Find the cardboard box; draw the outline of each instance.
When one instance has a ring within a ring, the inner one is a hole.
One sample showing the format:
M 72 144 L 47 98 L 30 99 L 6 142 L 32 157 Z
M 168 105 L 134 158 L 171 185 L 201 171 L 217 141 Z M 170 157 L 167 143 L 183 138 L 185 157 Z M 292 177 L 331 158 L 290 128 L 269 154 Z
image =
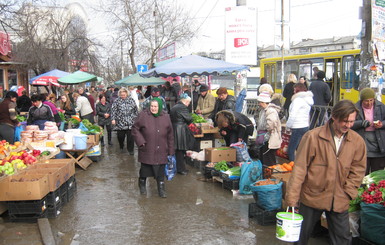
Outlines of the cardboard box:
M 100 134 L 95 134 L 97 135 L 88 135 L 87 139 L 87 143 L 91 144 L 98 145 L 100 141 Z
M 212 148 L 213 147 L 212 140 L 204 140 L 200 141 L 200 149 Z
M 34 164 L 37 166 L 41 165 L 40 166 L 39 168 L 59 168 L 63 167 L 62 171 L 63 183 L 66 181 L 75 174 L 75 161 L 72 159 L 50 159 Z M 30 166 L 33 168 L 38 168 L 36 167 L 32 167 L 35 165 Z
M 205 151 L 205 160 L 211 162 L 218 162 L 223 160 L 229 162 L 235 162 L 236 160 L 236 151 L 234 148 L 226 147 L 221 147 L 219 148 L 206 148 Z
M 11 201 L 34 200 L 40 200 L 50 192 L 49 190 L 48 177 L 47 175 L 37 174 L 27 174 L 23 173 L 19 173 L 12 176 L 9 176 L 0 182 L 0 197 L 0 201 Z
M 25 174 L 32 175 L 40 174 L 49 176 L 48 177 L 48 181 L 50 193 L 56 190 L 64 183 L 65 183 L 64 179 L 62 175 L 62 169 L 64 168 L 38 168 L 40 167 L 33 169 L 27 169 Z
M 277 179 L 282 181 L 283 182 L 282 189 L 282 194 L 284 199 L 285 197 L 287 185 L 291 175 L 291 172 L 287 172 L 289 173 L 273 173 L 271 177 L 271 179 Z

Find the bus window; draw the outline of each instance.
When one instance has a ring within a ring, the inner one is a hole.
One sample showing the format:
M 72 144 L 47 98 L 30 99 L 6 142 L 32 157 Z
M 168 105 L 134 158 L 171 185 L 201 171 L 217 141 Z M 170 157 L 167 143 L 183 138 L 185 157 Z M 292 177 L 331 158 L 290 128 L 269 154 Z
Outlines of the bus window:
M 355 74 L 354 78 L 355 78 L 353 82 L 353 86 L 357 91 L 358 89 L 360 84 L 361 78 L 361 68 L 360 59 L 360 55 L 356 55 L 354 59 L 354 74 Z
M 305 60 L 300 60 L 299 69 L 299 77 L 302 76 L 304 76 L 305 77 L 307 81 L 309 81 L 311 77 L 311 61 L 307 59 Z
M 283 78 L 284 84 L 286 84 L 287 76 L 288 78 L 289 74 L 295 74 L 298 80 L 298 61 L 294 60 L 290 60 L 292 61 L 284 61 L 284 80 Z M 281 70 L 282 66 L 282 62 L 277 62 L 277 87 L 278 89 L 282 89 L 281 78 L 282 74 Z
M 324 67 L 323 62 L 324 62 L 322 58 L 318 58 L 320 59 L 310 59 L 311 67 L 311 71 L 310 69 L 311 74 L 311 78 L 309 79 L 315 79 L 316 73 L 316 72 L 320 71 L 324 71 Z
M 353 87 L 353 83 L 356 79 L 356 75 L 354 66 L 355 66 L 354 56 L 346 56 L 344 57 L 343 58 L 343 70 L 342 74 L 343 76 L 341 82 L 341 88 L 344 89 L 350 89 Z

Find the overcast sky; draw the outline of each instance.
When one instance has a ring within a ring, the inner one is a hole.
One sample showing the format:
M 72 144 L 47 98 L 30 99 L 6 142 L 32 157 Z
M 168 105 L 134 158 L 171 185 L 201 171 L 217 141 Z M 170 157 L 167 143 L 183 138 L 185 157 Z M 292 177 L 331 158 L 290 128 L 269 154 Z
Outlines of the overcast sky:
M 290 42 L 296 42 L 308 38 L 316 39 L 325 38 L 329 38 L 335 36 L 343 36 L 358 35 L 361 29 L 361 21 L 359 18 L 359 8 L 362 4 L 362 0 L 290 0 L 291 7 L 284 10 L 286 13 L 290 12 Z M 195 52 L 206 51 L 206 52 L 223 50 L 225 45 L 224 38 L 225 17 L 224 16 L 226 7 L 235 6 L 237 0 L 176 0 L 181 3 L 196 21 L 198 27 L 200 25 L 197 38 L 194 39 L 192 45 L 187 45 L 184 47 L 177 46 L 177 56 L 186 55 Z M 247 3 L 257 8 L 258 22 L 258 38 L 258 46 L 266 46 L 275 44 L 275 41 L 280 39 L 280 26 L 278 22 L 280 8 L 276 8 L 275 3 L 281 0 L 247 0 Z M 101 25 L 102 20 L 100 17 L 90 15 L 90 26 L 93 37 L 103 39 L 109 34 L 107 29 Z M 68 2 L 76 2 L 92 4 L 95 0 L 68 0 Z

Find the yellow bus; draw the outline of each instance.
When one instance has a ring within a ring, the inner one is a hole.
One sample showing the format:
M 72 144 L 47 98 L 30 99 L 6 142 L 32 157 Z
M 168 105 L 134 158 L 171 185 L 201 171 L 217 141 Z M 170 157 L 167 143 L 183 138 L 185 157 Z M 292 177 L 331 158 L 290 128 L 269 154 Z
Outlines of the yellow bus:
M 261 77 L 265 77 L 275 90 L 278 93 L 282 93 L 282 89 L 286 82 L 288 75 L 292 73 L 296 75 L 298 80 L 300 76 L 305 76 L 309 86 L 315 74 L 314 74 L 317 69 L 325 72 L 325 80 L 331 89 L 332 97 L 331 106 L 340 100 L 347 99 L 357 102 L 359 99 L 359 87 L 361 78 L 360 50 L 347 50 L 343 51 L 337 51 L 302 55 L 284 56 L 284 84 L 281 83 L 282 69 L 282 57 L 261 59 L 260 66 Z

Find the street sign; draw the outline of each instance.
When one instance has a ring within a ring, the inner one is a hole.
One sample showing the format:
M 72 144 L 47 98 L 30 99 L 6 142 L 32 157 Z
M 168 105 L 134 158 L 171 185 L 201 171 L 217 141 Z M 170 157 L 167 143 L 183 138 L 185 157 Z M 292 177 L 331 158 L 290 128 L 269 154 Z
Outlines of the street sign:
M 88 87 L 92 85 L 90 84 L 92 83 L 88 82 L 86 83 L 86 87 Z
M 144 64 L 140 64 L 142 65 L 137 65 L 137 71 L 140 72 L 146 72 L 148 69 L 148 65 Z

